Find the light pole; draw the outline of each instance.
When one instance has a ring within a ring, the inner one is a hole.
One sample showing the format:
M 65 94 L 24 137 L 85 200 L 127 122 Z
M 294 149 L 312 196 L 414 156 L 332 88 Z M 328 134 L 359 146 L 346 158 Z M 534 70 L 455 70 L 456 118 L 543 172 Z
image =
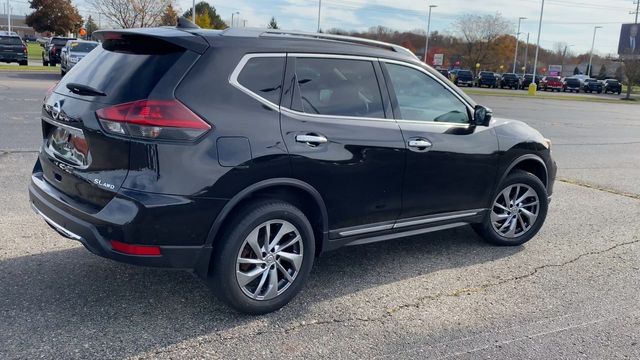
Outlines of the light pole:
M 521 21 L 527 19 L 526 17 L 519 17 L 518 22 L 518 29 L 516 35 L 516 42 L 514 59 L 513 68 L 513 73 L 517 72 L 516 71 L 516 66 L 518 50 Z
M 239 12 L 237 11 L 235 12 L 233 12 L 232 15 L 231 27 L 234 27 L 234 17 L 235 15 L 239 15 Z
M 602 26 L 595 26 L 594 28 L 594 32 L 592 41 L 592 45 L 590 53 L 589 64 L 587 70 L 587 76 L 591 77 L 592 72 L 593 74 L 592 67 L 593 50 L 594 48 L 595 40 L 597 29 L 602 28 Z
M 539 46 L 541 33 L 541 29 L 544 7 L 544 0 L 542 0 L 541 10 L 540 15 L 538 33 L 537 37 L 536 52 L 534 62 L 534 64 L 532 82 L 529 87 L 529 94 L 534 96 L 537 90 L 537 85 L 535 81 L 536 79 L 537 63 L 539 51 Z
M 317 27 L 317 33 L 320 33 L 320 28 L 321 10 L 321 6 L 322 2 L 323 1 L 319 0 L 318 10 Z
M 195 25 L 196 21 L 196 11 L 195 7 L 196 3 L 195 1 L 197 0 L 193 0 L 192 3 L 192 21 Z
M 427 29 L 425 45 L 424 58 L 424 62 L 427 63 L 428 49 L 430 33 L 430 25 L 431 13 L 433 8 L 437 7 L 437 5 L 429 5 L 428 18 Z
M 528 53 L 529 45 L 530 33 L 527 33 L 526 47 L 525 50 L 523 65 L 524 63 L 524 69 L 523 74 L 526 74 L 526 70 L 528 59 Z

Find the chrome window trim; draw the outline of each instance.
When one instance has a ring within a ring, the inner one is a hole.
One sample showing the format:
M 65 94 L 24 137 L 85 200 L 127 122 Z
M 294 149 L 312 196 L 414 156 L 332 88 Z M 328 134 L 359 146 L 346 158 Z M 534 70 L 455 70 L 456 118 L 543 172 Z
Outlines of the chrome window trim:
M 305 120 L 314 119 L 322 120 L 325 119 L 341 119 L 363 121 L 376 121 L 399 122 L 447 126 L 464 127 L 470 126 L 469 123 L 440 122 L 419 120 L 411 120 L 387 118 L 378 118 L 336 115 L 311 114 L 293 110 L 284 106 L 279 106 L 257 94 L 239 83 L 238 78 L 239 75 L 248 61 L 254 58 L 269 57 L 287 57 L 341 59 L 391 63 L 403 66 L 407 66 L 415 69 L 425 74 L 435 80 L 456 97 L 473 113 L 472 107 L 466 100 L 450 89 L 448 85 L 438 79 L 420 66 L 404 61 L 375 57 L 335 54 L 311 53 L 250 53 L 243 56 L 232 72 L 229 78 L 229 83 L 246 94 L 275 111 L 285 113 L 290 116 L 305 117 Z

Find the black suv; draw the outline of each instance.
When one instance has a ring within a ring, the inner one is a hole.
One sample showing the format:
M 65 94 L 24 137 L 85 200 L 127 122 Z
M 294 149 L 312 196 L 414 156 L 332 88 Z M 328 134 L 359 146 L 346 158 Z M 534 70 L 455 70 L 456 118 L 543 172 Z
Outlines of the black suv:
M 518 89 L 520 86 L 520 80 L 517 74 L 513 73 L 506 73 L 501 76 L 500 84 L 500 88 L 504 88 L 506 87 L 510 89 Z
M 465 86 L 472 87 L 474 83 L 473 74 L 470 70 L 466 70 L 456 69 L 450 73 L 450 77 L 453 81 L 455 85 L 460 86 L 467 85 Z
M 15 62 L 22 66 L 28 65 L 28 54 L 27 47 L 16 33 L 5 31 L 0 31 L 0 62 L 10 63 Z
M 493 119 L 489 110 L 476 103 L 405 49 L 394 45 L 334 35 L 244 29 L 202 30 L 182 19 L 178 28 L 110 30 L 93 34 L 103 42 L 58 83 L 44 99 L 41 113 L 43 144 L 31 178 L 29 193 L 33 208 L 54 229 L 66 237 L 80 241 L 91 252 L 114 260 L 141 265 L 188 269 L 202 277 L 222 300 L 239 311 L 256 314 L 276 310 L 292 299 L 305 283 L 316 256 L 339 247 L 396 239 L 470 224 L 489 242 L 500 245 L 519 245 L 531 239 L 543 225 L 556 173 L 548 139 L 521 121 Z
M 570 92 L 575 92 L 579 93 L 581 89 L 581 84 L 580 79 L 571 77 L 568 77 L 563 80 L 563 92 L 569 91 Z
M 596 92 L 599 94 L 603 92 L 603 84 L 599 81 L 595 79 L 589 78 L 584 80 L 583 87 L 584 92 L 586 92 L 591 93 Z
M 525 74 L 523 77 L 521 84 L 521 89 L 526 90 L 527 90 L 533 80 L 533 74 Z M 540 79 L 540 77 L 536 75 L 535 80 L 536 85 L 539 85 Z
M 489 88 L 493 88 L 497 87 L 497 80 L 494 73 L 486 71 L 482 71 L 478 73 L 476 80 L 476 86 L 479 87 L 486 86 Z
M 603 91 L 605 94 L 610 92 L 613 93 L 621 94 L 622 90 L 622 84 L 616 79 L 605 79 L 604 82 Z
M 42 60 L 43 66 L 54 66 L 61 62 L 61 53 L 66 44 L 70 40 L 75 40 L 75 38 L 57 37 L 52 37 L 46 44 L 42 45 L 44 49 L 42 53 Z

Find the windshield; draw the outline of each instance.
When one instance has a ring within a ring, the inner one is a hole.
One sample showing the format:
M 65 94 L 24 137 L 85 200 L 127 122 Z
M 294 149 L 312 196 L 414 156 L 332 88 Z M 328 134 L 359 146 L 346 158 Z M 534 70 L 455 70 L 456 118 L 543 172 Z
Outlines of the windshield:
M 22 45 L 22 42 L 20 38 L 15 36 L 7 37 L 9 36 L 0 36 L 0 45 Z
M 467 70 L 460 70 L 462 71 L 458 71 L 458 75 L 471 76 L 471 72 Z
M 556 77 L 549 77 L 548 76 L 547 81 L 560 81 L 560 79 Z
M 70 44 L 71 53 L 72 52 L 80 52 L 84 53 L 89 52 L 95 48 L 98 44 L 97 43 L 81 42 L 74 42 Z

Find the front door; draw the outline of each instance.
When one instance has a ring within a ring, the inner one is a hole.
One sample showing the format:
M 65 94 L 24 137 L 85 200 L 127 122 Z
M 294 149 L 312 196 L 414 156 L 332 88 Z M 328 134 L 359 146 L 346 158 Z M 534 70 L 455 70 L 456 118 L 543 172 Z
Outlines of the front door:
M 378 79 L 383 78 L 380 66 L 376 59 L 299 54 L 288 54 L 285 90 L 282 101 L 281 122 L 282 133 L 291 159 L 293 176 L 311 185 L 321 193 L 328 211 L 330 234 L 332 238 L 359 234 L 391 227 L 400 213 L 401 201 L 402 174 L 404 169 L 404 141 L 397 123 L 392 118 L 386 89 L 379 86 Z
M 416 65 L 411 65 L 398 62 L 389 61 L 383 63 L 388 88 L 391 95 L 395 117 L 401 129 L 407 149 L 406 154 L 406 166 L 403 187 L 403 207 L 400 219 L 460 211 L 475 210 L 486 208 L 489 203 L 496 177 L 498 154 L 497 138 L 491 127 L 476 127 L 470 125 L 471 108 L 469 104 L 451 90 L 445 82 Z

